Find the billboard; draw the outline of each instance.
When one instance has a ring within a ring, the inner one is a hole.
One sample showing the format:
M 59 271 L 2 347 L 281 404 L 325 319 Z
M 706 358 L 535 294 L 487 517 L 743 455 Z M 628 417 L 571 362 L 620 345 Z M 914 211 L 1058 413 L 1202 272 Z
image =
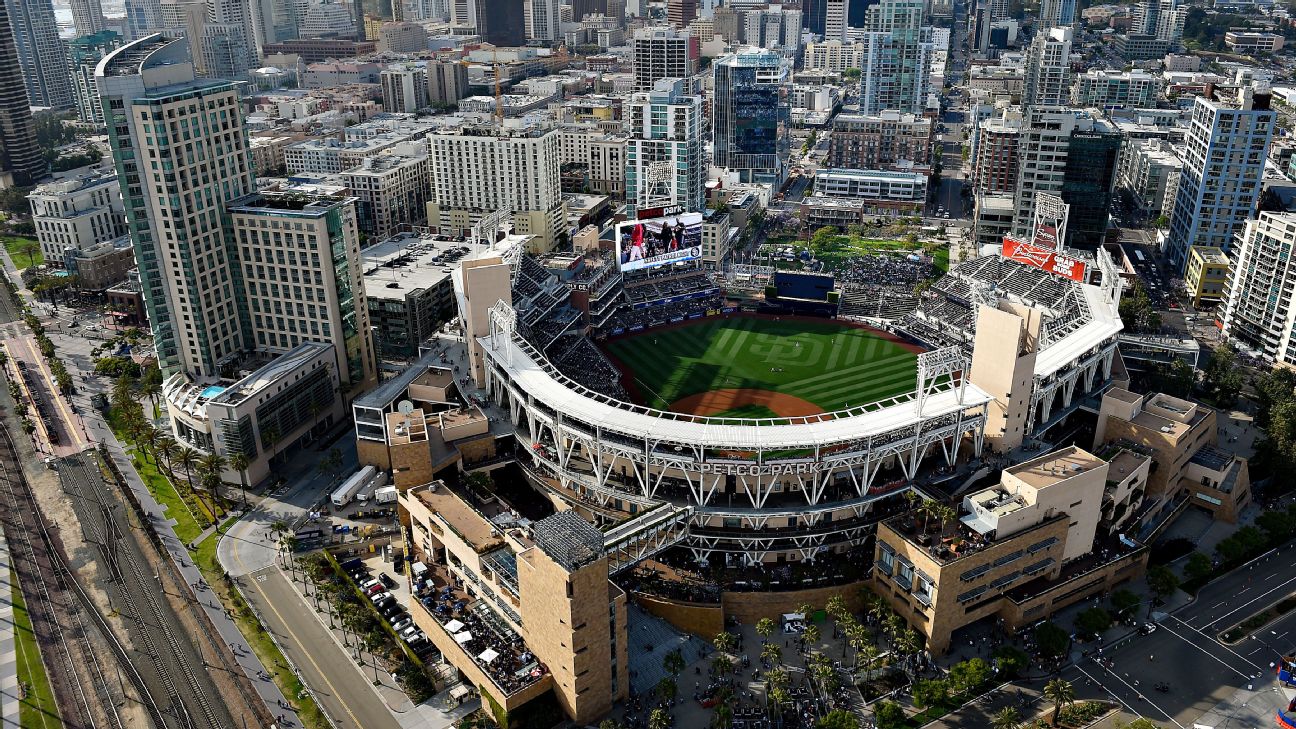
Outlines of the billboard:
M 663 265 L 697 260 L 702 257 L 702 213 L 681 213 L 657 218 L 628 221 L 618 224 L 616 231 L 616 246 L 620 270 L 624 272 L 651 268 Z
M 1086 281 L 1087 267 L 1085 263 L 1048 248 L 1030 244 L 1005 236 L 1001 253 L 1005 258 L 1036 267 L 1057 275 L 1082 283 Z

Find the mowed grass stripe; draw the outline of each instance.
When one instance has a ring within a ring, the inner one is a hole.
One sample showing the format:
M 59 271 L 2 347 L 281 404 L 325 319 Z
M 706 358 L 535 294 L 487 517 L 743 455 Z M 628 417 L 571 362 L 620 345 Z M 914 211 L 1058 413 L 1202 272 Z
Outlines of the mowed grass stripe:
M 741 387 L 777 391 L 804 398 L 827 410 L 838 409 L 845 403 L 860 404 L 895 396 L 911 388 L 916 379 L 915 356 L 891 341 L 866 330 L 834 324 L 799 321 L 780 322 L 751 317 L 702 321 L 667 330 L 639 334 L 604 345 L 632 372 L 646 401 L 661 408 L 683 397 L 712 390 Z
M 822 382 L 836 382 L 842 377 L 843 373 L 851 372 L 863 366 L 873 372 L 889 371 L 900 368 L 913 368 L 916 372 L 916 356 L 909 353 L 904 353 L 895 356 L 874 360 L 861 361 L 832 371 L 806 378 L 800 381 L 800 385 L 812 388 Z

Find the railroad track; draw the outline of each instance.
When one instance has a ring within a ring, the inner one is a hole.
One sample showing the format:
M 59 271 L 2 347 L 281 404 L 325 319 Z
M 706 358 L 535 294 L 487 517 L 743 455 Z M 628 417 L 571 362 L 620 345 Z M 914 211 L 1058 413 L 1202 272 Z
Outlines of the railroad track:
M 33 632 L 40 642 L 49 680 L 64 726 L 74 729 L 98 729 L 105 727 L 124 729 L 96 652 L 92 647 L 77 595 L 68 585 L 72 581 L 67 566 L 54 546 L 39 512 L 31 507 L 36 502 L 23 476 L 7 432 L 0 428 L 0 501 L 4 506 L 4 524 L 19 581 L 25 595 Z M 90 677 L 83 677 L 77 666 L 85 666 Z
M 122 612 L 133 618 L 148 662 L 145 672 L 153 675 L 162 689 L 154 694 L 162 700 L 163 726 L 179 729 L 225 729 L 233 726 L 227 707 L 205 674 L 207 662 L 197 641 L 204 638 L 188 635 L 159 591 L 160 571 L 169 567 L 166 563 L 155 567 L 144 564 L 145 559 L 121 525 L 127 513 L 108 498 L 106 492 L 111 486 L 105 482 L 98 460 L 89 452 L 58 460 L 57 467 L 65 490 L 80 502 L 78 512 L 89 539 L 99 544 L 103 564 L 118 588 Z

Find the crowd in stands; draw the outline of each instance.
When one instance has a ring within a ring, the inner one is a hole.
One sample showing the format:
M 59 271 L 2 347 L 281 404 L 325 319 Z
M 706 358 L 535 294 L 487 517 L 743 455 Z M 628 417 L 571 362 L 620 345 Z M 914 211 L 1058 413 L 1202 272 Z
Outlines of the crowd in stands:
M 621 384 L 621 373 L 607 359 L 601 351 L 584 336 L 569 336 L 561 339 L 557 345 L 563 347 L 550 360 L 563 374 L 582 385 L 606 396 L 625 401 L 631 400 L 629 394 Z
M 640 302 L 655 301 L 675 296 L 684 295 L 699 291 L 703 291 L 718 288 L 708 275 L 700 273 L 686 276 L 667 278 L 659 280 L 649 280 L 626 288 L 627 298 L 632 302 Z
M 703 298 L 686 300 L 665 305 L 636 310 L 624 309 L 609 318 L 603 329 L 606 334 L 619 329 L 628 329 L 635 326 L 649 327 L 669 323 L 671 319 L 711 309 L 717 309 L 724 305 L 723 297 L 717 294 Z
M 906 255 L 870 255 L 847 259 L 833 271 L 838 282 L 888 287 L 902 287 L 908 289 L 919 283 L 935 276 L 937 272 L 933 264 L 923 260 L 913 260 Z

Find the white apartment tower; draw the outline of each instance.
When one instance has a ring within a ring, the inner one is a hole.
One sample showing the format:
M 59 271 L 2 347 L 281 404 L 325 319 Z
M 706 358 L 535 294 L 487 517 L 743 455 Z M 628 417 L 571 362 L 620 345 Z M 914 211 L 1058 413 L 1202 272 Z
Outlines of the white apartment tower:
M 867 8 L 864 41 L 866 48 L 860 83 L 860 113 L 873 116 L 885 110 L 919 113 L 925 110 L 927 73 L 933 44 L 921 40 L 925 5 L 923 0 L 881 0 Z
M 71 107 L 74 101 L 73 88 L 68 71 L 67 46 L 60 36 L 51 0 L 4 0 L 19 62 L 31 106 L 61 109 Z
M 1181 152 L 1184 163 L 1168 232 L 1167 255 L 1181 273 L 1185 264 L 1189 247 L 1195 245 L 1218 247 L 1226 251 L 1231 250 L 1234 238 L 1255 209 L 1259 194 L 1269 145 L 1272 138 L 1275 114 L 1271 109 L 1271 92 L 1266 88 L 1243 87 L 1214 87 L 1209 98 L 1200 96 L 1195 99 L 1187 136 Z
M 651 27 L 637 31 L 633 39 L 634 63 L 634 92 L 648 92 L 653 90 L 658 80 L 668 78 L 691 79 L 696 70 L 696 40 L 687 32 L 668 27 Z
M 63 267 L 65 250 L 72 249 L 84 250 L 97 244 L 117 239 L 127 233 L 120 188 L 115 173 L 96 173 L 75 178 L 56 181 L 38 186 L 28 196 L 37 238 L 46 263 L 58 267 Z
M 524 0 L 524 31 L 528 42 L 538 42 L 544 44 L 552 44 L 562 40 L 562 34 L 559 11 L 561 3 L 556 0 Z
M 1068 27 L 1054 27 L 1038 32 L 1027 52 L 1024 85 L 1022 99 L 1023 106 L 1055 106 L 1068 104 L 1071 96 L 1070 81 L 1070 54 L 1074 31 Z
M 698 96 L 687 94 L 687 83 L 681 79 L 662 79 L 653 91 L 635 94 L 627 105 L 628 131 L 630 135 L 627 145 L 625 176 L 627 206 L 631 211 L 659 207 L 678 207 L 687 212 L 700 212 L 704 206 L 705 163 L 702 134 L 702 103 Z
M 380 73 L 380 81 L 382 92 L 382 102 L 384 110 L 390 113 L 412 113 L 430 106 L 428 90 L 428 76 L 426 64 L 420 63 L 407 63 L 389 66 Z
M 1228 287 L 1223 320 L 1223 329 L 1225 336 L 1258 351 L 1269 361 L 1289 367 L 1296 366 L 1296 343 L 1293 339 L 1296 328 L 1296 213 L 1270 213 L 1266 212 L 1247 222 L 1234 253 L 1232 276 Z
M 537 126 L 510 128 L 481 125 L 434 132 L 428 136 L 429 156 L 432 161 L 431 198 L 428 203 L 428 224 L 445 232 L 465 233 L 484 216 L 502 210 L 512 213 L 516 233 L 537 235 L 539 249 L 551 249 L 565 228 L 565 209 L 561 193 L 558 129 Z

